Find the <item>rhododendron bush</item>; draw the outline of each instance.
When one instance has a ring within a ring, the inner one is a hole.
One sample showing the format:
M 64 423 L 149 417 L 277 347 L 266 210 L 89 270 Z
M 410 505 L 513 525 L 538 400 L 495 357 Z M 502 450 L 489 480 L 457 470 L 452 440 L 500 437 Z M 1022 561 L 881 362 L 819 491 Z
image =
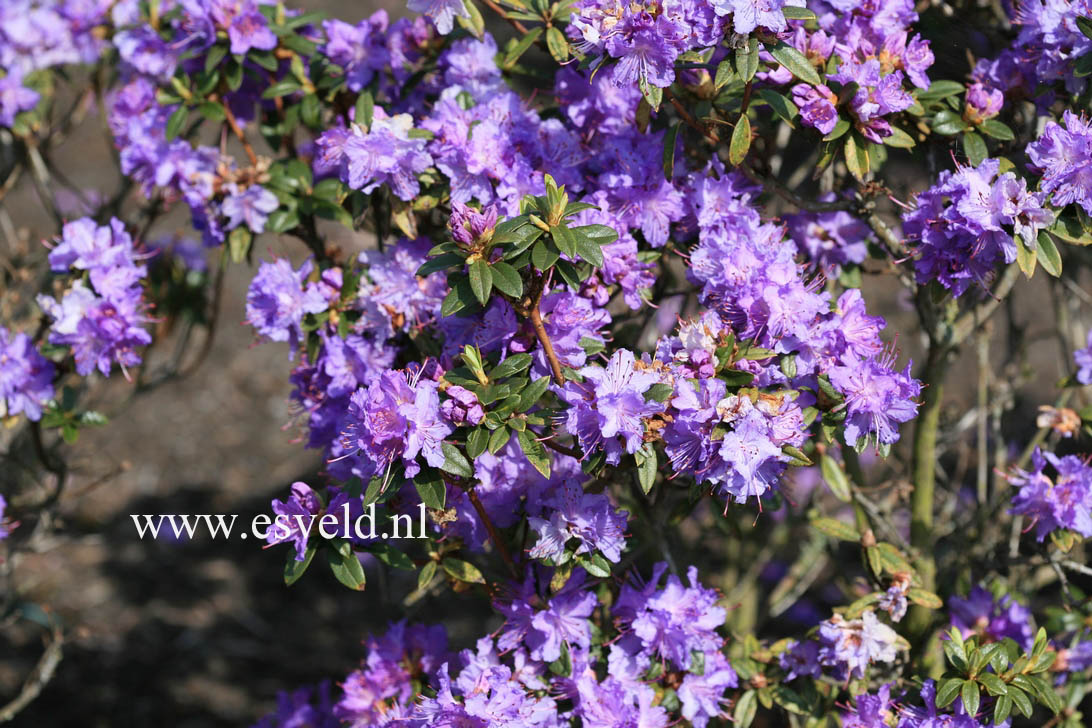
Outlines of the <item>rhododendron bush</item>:
M 1092 581 L 1083 541 L 1092 536 L 1092 344 L 1087 244 L 1092 243 L 1092 5 L 1086 0 L 912 3 L 907 0 L 410 0 L 405 18 L 378 11 L 355 24 L 261 0 L 8 0 L 0 6 L 0 195 L 30 183 L 54 230 L 39 230 L 29 251 L 10 244 L 0 274 L 0 401 L 6 457 L 32 452 L 36 473 L 6 468 L 0 479 L 0 547 L 8 564 L 36 530 L 65 528 L 48 517 L 67 478 L 66 453 L 85 427 L 112 427 L 88 399 L 108 378 L 137 393 L 193 371 L 220 315 L 225 269 L 247 268 L 246 322 L 282 366 L 299 446 L 322 454 L 322 474 L 286 489 L 270 506 L 268 570 L 283 570 L 287 588 L 306 589 L 316 570 L 356 591 L 362 614 L 376 595 L 368 580 L 390 580 L 407 616 L 364 640 L 359 669 L 316 686 L 287 686 L 261 726 L 893 726 L 1079 725 L 1092 671 Z M 121 187 L 73 191 L 55 149 L 78 117 L 98 115 L 115 152 Z M 373 516 L 382 533 L 320 533 L 315 516 Z M 438 599 L 472 615 L 477 634 L 449 641 Z M 427 532 L 412 541 L 382 535 L 420 512 Z M 9 579 L 3 609 L 15 621 L 28 612 Z M 51 625 L 42 662 L 51 664 L 65 625 Z M 289 257 L 269 253 L 273 235 L 293 242 Z M 34 688 L 0 710 L 7 719 L 33 698 Z M 1060 365 L 1030 355 L 1049 345 Z M 151 367 L 153 349 L 177 352 Z

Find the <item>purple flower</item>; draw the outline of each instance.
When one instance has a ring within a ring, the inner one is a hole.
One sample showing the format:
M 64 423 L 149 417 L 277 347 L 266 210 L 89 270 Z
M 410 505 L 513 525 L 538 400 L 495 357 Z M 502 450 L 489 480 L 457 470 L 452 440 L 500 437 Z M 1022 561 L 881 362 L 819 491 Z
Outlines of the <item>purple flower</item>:
M 528 645 L 532 647 L 530 654 L 533 659 L 538 659 L 548 663 L 560 659 L 562 643 L 567 643 L 570 648 L 586 648 L 590 645 L 591 633 L 588 619 L 597 605 L 595 594 L 580 590 L 582 579 L 574 576 L 566 587 L 549 601 L 546 609 L 536 612 L 531 621 L 531 626 L 534 631 Z
M 899 439 L 898 424 L 908 421 L 916 416 L 919 404 L 916 400 L 921 390 L 921 384 L 910 375 L 911 361 L 901 373 L 891 369 L 894 357 L 890 354 L 864 360 L 851 352 L 846 352 L 840 364 L 829 369 L 830 383 L 846 397 L 845 405 L 847 414 L 844 433 L 847 444 L 862 450 L 871 439 L 879 446 L 892 444 Z
M 0 494 L 0 540 L 6 539 L 10 534 L 11 530 L 5 518 L 5 512 L 7 504 L 6 499 Z
M 871 662 L 894 662 L 896 655 L 896 642 L 898 635 L 889 627 L 879 621 L 873 611 L 865 611 L 859 619 L 847 620 L 837 613 L 819 625 L 820 648 L 818 655 L 821 664 L 831 669 L 837 680 L 861 678 Z
M 701 675 L 687 673 L 677 691 L 679 699 L 682 704 L 681 715 L 696 728 L 705 728 L 709 720 L 725 716 L 729 701 L 724 696 L 725 689 L 738 687 L 738 676 L 724 655 L 720 651 L 704 653 L 704 670 Z
M 616 616 L 629 623 L 634 635 L 640 639 L 643 649 L 671 661 L 679 671 L 690 669 L 692 650 L 704 653 L 718 651 L 723 644 L 723 639 L 714 631 L 724 624 L 726 611 L 717 605 L 718 597 L 715 591 L 703 587 L 698 580 L 696 567 L 691 566 L 686 573 L 690 587 L 684 587 L 678 577 L 671 574 L 662 590 L 655 590 L 655 584 L 663 570 L 658 566 L 653 580 L 646 589 L 638 591 L 628 586 L 624 587 L 615 609 Z
M 452 31 L 455 17 L 471 18 L 470 13 L 465 6 L 463 0 L 408 0 L 407 6 L 409 10 L 422 13 L 428 17 L 435 25 L 438 32 L 445 36 Z
M 222 212 L 228 218 L 226 229 L 230 230 L 236 228 L 245 223 L 246 227 L 256 234 L 263 233 L 267 217 L 280 205 L 277 197 L 270 191 L 259 185 L 253 185 L 240 192 L 235 184 L 227 185 L 227 194 L 222 205 Z
M 1051 202 L 1058 207 L 1063 207 L 1071 203 L 1079 204 L 1087 213 L 1092 214 L 1092 129 L 1088 119 L 1066 110 L 1063 115 L 1064 127 L 1053 121 L 1047 123 L 1039 139 L 1029 144 L 1026 150 L 1033 170 L 1043 175 L 1041 186 L 1044 192 L 1051 194 Z
M 36 421 L 41 418 L 43 405 L 53 397 L 53 379 L 55 370 L 52 362 L 41 355 L 28 335 L 21 332 L 11 335 L 7 329 L 0 327 L 0 419 L 24 413 L 29 420 Z
M 580 383 L 567 381 L 561 394 L 570 406 L 567 415 L 567 430 L 577 437 L 584 452 L 589 454 L 602 447 L 606 453 L 607 463 L 618 464 L 623 449 L 631 455 L 641 447 L 645 430 L 643 419 L 662 411 L 665 407 L 658 402 L 645 400 L 644 394 L 652 385 L 660 381 L 660 375 L 644 367 L 638 368 L 632 351 L 622 349 L 613 354 L 606 368 L 588 366 L 579 371 L 586 381 Z M 624 446 L 617 442 L 619 435 L 623 438 Z
M 466 246 L 489 242 L 492 238 L 497 222 L 498 216 L 496 207 L 491 205 L 480 212 L 458 202 L 453 202 L 449 225 L 453 236 L 456 241 Z
M 543 517 L 531 517 L 528 524 L 538 534 L 538 541 L 529 553 L 532 559 L 548 558 L 559 564 L 563 563 L 567 545 L 574 538 L 578 543 L 575 554 L 600 552 L 611 562 L 618 563 L 625 544 L 623 533 L 626 523 L 626 515 L 614 509 L 605 495 L 584 493 L 578 481 L 568 478 L 544 502 Z
M 1058 529 L 1068 529 L 1078 533 L 1085 538 L 1092 537 L 1092 469 L 1085 460 L 1073 455 L 1059 457 L 1051 453 L 1044 453 L 1037 448 L 1033 454 L 1033 471 L 1016 470 L 1008 476 L 1009 482 L 1019 487 L 1019 491 L 1013 496 L 1013 508 L 1012 513 L 1025 516 L 1035 526 L 1037 540 L 1042 542 L 1049 533 Z M 1043 472 L 1048 464 L 1054 468 L 1056 475 L 1053 481 Z
M 803 212 L 793 215 L 786 216 L 789 234 L 798 247 L 820 270 L 836 276 L 846 264 L 861 264 L 868 256 L 866 241 L 872 236 L 868 226 L 848 212 L 841 211 L 815 213 Z M 825 201 L 833 201 L 832 197 Z
M 11 127 L 14 123 L 15 116 L 19 113 L 33 108 L 37 104 L 40 97 L 39 93 L 23 85 L 23 78 L 22 74 L 11 69 L 6 76 L 0 79 L 0 127 Z
M 271 262 L 262 262 L 248 289 L 246 306 L 248 323 L 255 327 L 259 334 L 273 341 L 289 342 L 291 349 L 295 349 L 302 335 L 301 325 L 304 314 L 317 314 L 326 310 L 329 304 L 316 284 L 306 282 L 314 266 L 309 260 L 303 263 L 299 270 L 294 270 L 287 259 L 277 259 Z
M 290 497 L 284 501 L 274 500 L 271 506 L 275 515 L 274 522 L 266 532 L 266 541 L 271 545 L 289 542 L 293 543 L 296 551 L 296 560 L 301 561 L 305 559 L 311 528 L 325 509 L 322 500 L 306 483 L 299 481 L 292 484 Z
M 1085 385 L 1092 384 L 1092 330 L 1091 328 L 1086 338 L 1086 347 L 1078 350 L 1074 351 L 1074 360 L 1078 368 L 1076 378 L 1078 382 Z
M 351 396 L 347 422 L 344 428 L 344 439 L 349 452 L 364 455 L 364 464 L 369 474 L 381 473 L 398 459 L 402 459 L 407 477 L 416 476 L 421 470 L 416 458 L 420 454 L 430 466 L 439 467 L 446 461 L 441 446 L 443 438 L 452 432 L 453 428 L 442 420 L 436 382 L 422 378 L 409 382 L 405 371 L 386 371 L 373 385 L 358 390 Z
M 1010 172 L 999 174 L 999 159 L 986 159 L 977 167 L 961 167 L 954 173 L 943 171 L 934 186 L 917 195 L 915 209 L 903 214 L 904 230 L 909 240 L 916 240 L 916 270 L 919 283 L 936 279 L 956 296 L 962 295 L 974 281 L 986 286 L 999 260 L 1007 264 L 1016 261 L 1017 249 L 1013 236 L 1019 236 L 1032 246 L 1039 231 L 1053 222 L 1053 214 L 1043 208 L 1040 196 L 1027 191 L 1026 182 Z
M 441 405 L 441 412 L 446 419 L 456 426 L 467 424 L 474 426 L 479 425 L 484 419 L 485 415 L 484 410 L 477 397 L 473 392 L 457 385 L 453 385 L 444 390 L 446 398 Z
M 948 602 L 953 626 L 959 629 L 965 638 L 978 634 L 982 637 L 982 641 L 1000 641 L 1007 637 L 1012 639 L 1024 650 L 1030 650 L 1033 644 L 1034 636 L 1030 610 L 1006 595 L 996 600 L 990 592 L 979 586 L 974 586 L 967 598 L 952 596 Z
M 231 43 L 230 50 L 232 54 L 243 55 L 252 49 L 271 50 L 277 46 L 277 37 L 268 26 L 266 19 L 258 9 L 257 4 L 254 0 L 213 0 L 207 12 L 217 26 L 226 29 Z
M 785 31 L 788 27 L 787 21 L 782 11 L 782 7 L 789 6 L 804 7 L 804 0 L 712 0 L 713 8 L 718 15 L 732 14 L 735 32 L 742 35 L 749 34 L 759 27 L 775 32 Z
M 904 706 L 901 713 L 898 728 L 981 728 L 981 723 L 973 717 L 967 715 L 962 706 L 961 699 L 957 699 L 956 705 L 957 709 L 954 714 L 940 714 L 936 704 L 936 686 L 934 681 L 930 679 L 925 681 L 920 692 L 921 697 L 925 704 L 924 709 L 913 706 Z M 1001 725 L 1008 725 L 1007 721 Z
M 416 175 L 428 168 L 434 162 L 425 148 L 425 140 L 408 136 L 414 122 L 409 114 L 389 116 L 377 106 L 369 131 L 356 123 L 349 129 L 332 128 L 315 141 L 324 164 L 337 169 L 342 180 L 352 188 L 369 193 L 382 184 L 388 184 L 396 196 L 403 200 L 411 200 L 419 194 L 420 188 Z
M 1000 112 L 1004 102 L 1004 94 L 999 90 L 977 82 L 968 86 L 966 94 L 967 114 L 970 120 L 977 123 L 997 116 Z
M 842 722 L 843 728 L 888 728 L 888 718 L 896 714 L 896 707 L 891 699 L 891 684 L 885 684 L 874 693 L 862 693 L 856 697 L 853 710 L 845 715 Z
M 327 40 L 322 52 L 333 62 L 343 69 L 347 88 L 353 92 L 359 92 L 371 82 L 376 73 L 391 65 L 391 57 L 384 40 L 388 22 L 386 10 L 378 10 L 373 15 L 354 26 L 339 20 L 332 19 L 323 21 L 323 28 Z
M 330 696 L 330 683 L 325 681 L 315 688 L 303 687 L 291 692 L 279 692 L 277 696 L 277 706 L 275 710 L 258 721 L 252 728 L 335 728 L 339 728 L 340 723 L 334 714 Z
M 831 92 L 829 88 L 823 85 L 813 86 L 806 84 L 797 84 L 792 88 L 793 100 L 799 108 L 802 122 L 826 135 L 830 133 L 840 119 L 836 108 L 837 96 Z
M 72 348 L 78 374 L 85 377 L 96 368 L 107 377 L 114 363 L 118 363 L 123 370 L 140 364 L 142 358 L 134 349 L 151 344 L 151 336 L 142 326 L 150 320 L 145 315 L 140 288 L 133 288 L 111 298 L 100 297 L 78 280 L 59 302 L 46 296 L 38 296 L 39 307 L 53 320 L 49 339 L 50 343 Z
M 348 724 L 355 726 L 386 725 L 408 715 L 417 696 L 413 681 L 418 677 L 431 678 L 450 657 L 447 650 L 447 635 L 445 629 L 438 625 L 408 624 L 403 620 L 392 624 L 382 636 L 369 636 L 365 643 L 367 654 L 360 668 L 350 673 L 341 685 L 342 694 L 333 711 L 340 725 Z

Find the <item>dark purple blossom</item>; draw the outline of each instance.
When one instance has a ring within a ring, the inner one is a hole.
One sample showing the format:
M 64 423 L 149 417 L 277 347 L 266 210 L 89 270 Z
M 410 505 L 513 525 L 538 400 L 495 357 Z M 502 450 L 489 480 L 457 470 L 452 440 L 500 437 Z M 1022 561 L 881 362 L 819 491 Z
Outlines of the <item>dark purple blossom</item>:
M 1009 477 L 1009 482 L 1018 487 L 1018 491 L 1013 497 L 1013 513 L 1024 516 L 1035 526 L 1037 540 L 1041 542 L 1054 530 L 1067 529 L 1078 533 L 1085 538 L 1092 537 L 1092 469 L 1086 461 L 1074 455 L 1061 457 L 1036 449 L 1033 454 L 1031 471 L 1015 470 Z M 1049 464 L 1056 474 L 1052 480 L 1044 471 Z
M 36 348 L 32 339 L 26 333 L 18 332 L 13 335 L 6 329 L 0 326 L 0 418 L 13 417 L 23 413 L 29 420 L 36 421 L 41 418 L 43 407 L 53 396 L 53 379 L 55 370 L 52 362 L 41 355 Z
M 1024 650 L 1030 650 L 1033 644 L 1034 634 L 1030 610 L 1007 594 L 996 600 L 991 593 L 980 586 L 975 586 L 966 598 L 954 596 L 949 599 L 949 606 L 952 623 L 967 638 L 977 634 L 985 641 L 1000 641 L 1005 638 L 1011 638 Z

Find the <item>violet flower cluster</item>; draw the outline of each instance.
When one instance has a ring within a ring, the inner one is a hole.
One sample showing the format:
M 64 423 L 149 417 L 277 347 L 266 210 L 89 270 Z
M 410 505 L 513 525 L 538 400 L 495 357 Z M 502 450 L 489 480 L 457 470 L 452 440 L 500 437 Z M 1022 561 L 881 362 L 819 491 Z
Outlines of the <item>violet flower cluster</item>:
M 1057 456 L 1037 448 L 1032 455 L 1032 467 L 1030 471 L 1016 470 L 1008 476 L 1009 482 L 1019 488 L 1012 500 L 1012 513 L 1023 516 L 1028 520 L 1029 527 L 1034 526 L 1037 540 L 1041 542 L 1052 532 L 1061 529 L 1073 531 L 1085 538 L 1092 537 L 1092 468 L 1086 460 L 1075 455 Z M 1054 472 L 1053 478 L 1045 472 L 1049 466 Z
M 914 208 L 903 215 L 904 231 L 914 248 L 917 279 L 922 283 L 936 280 L 956 296 L 963 295 L 974 283 L 987 288 L 999 263 L 1009 264 L 1017 261 L 1018 240 L 1030 250 L 1036 249 L 1038 232 L 1053 223 L 1054 214 L 1045 206 L 1042 194 L 1028 189 L 1027 182 L 1010 171 L 1002 172 L 999 159 L 987 159 L 976 167 L 959 167 L 956 172 L 942 171 L 934 185 L 916 196 Z
M 9 418 L 22 414 L 32 421 L 40 420 L 45 405 L 53 398 L 55 366 L 39 352 L 31 337 L 23 332 L 12 333 L 0 326 L 0 418 Z
M 149 321 L 141 285 L 148 272 L 124 224 L 116 218 L 101 227 L 88 217 L 65 224 L 61 237 L 49 255 L 50 266 L 55 273 L 78 271 L 81 277 L 75 279 L 59 299 L 44 295 L 38 296 L 38 304 L 51 320 L 50 343 L 71 348 L 77 373 L 85 377 L 96 369 L 105 376 L 109 375 L 115 363 L 124 371 L 142 362 L 139 349 L 151 343 L 152 337 L 145 327 Z

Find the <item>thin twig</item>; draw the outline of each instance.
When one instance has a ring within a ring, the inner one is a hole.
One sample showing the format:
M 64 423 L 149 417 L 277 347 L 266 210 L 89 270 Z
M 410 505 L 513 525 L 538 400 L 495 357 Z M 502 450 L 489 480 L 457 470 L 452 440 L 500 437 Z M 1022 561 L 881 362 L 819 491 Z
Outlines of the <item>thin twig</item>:
M 37 697 L 52 678 L 62 657 L 63 651 L 63 634 L 59 626 L 54 625 L 52 632 L 51 639 L 17 696 L 0 709 L 0 722 L 10 722 L 14 717 Z
M 476 492 L 472 486 L 464 489 L 468 497 L 479 517 L 485 526 L 491 539 L 514 579 L 519 579 L 519 571 Z

